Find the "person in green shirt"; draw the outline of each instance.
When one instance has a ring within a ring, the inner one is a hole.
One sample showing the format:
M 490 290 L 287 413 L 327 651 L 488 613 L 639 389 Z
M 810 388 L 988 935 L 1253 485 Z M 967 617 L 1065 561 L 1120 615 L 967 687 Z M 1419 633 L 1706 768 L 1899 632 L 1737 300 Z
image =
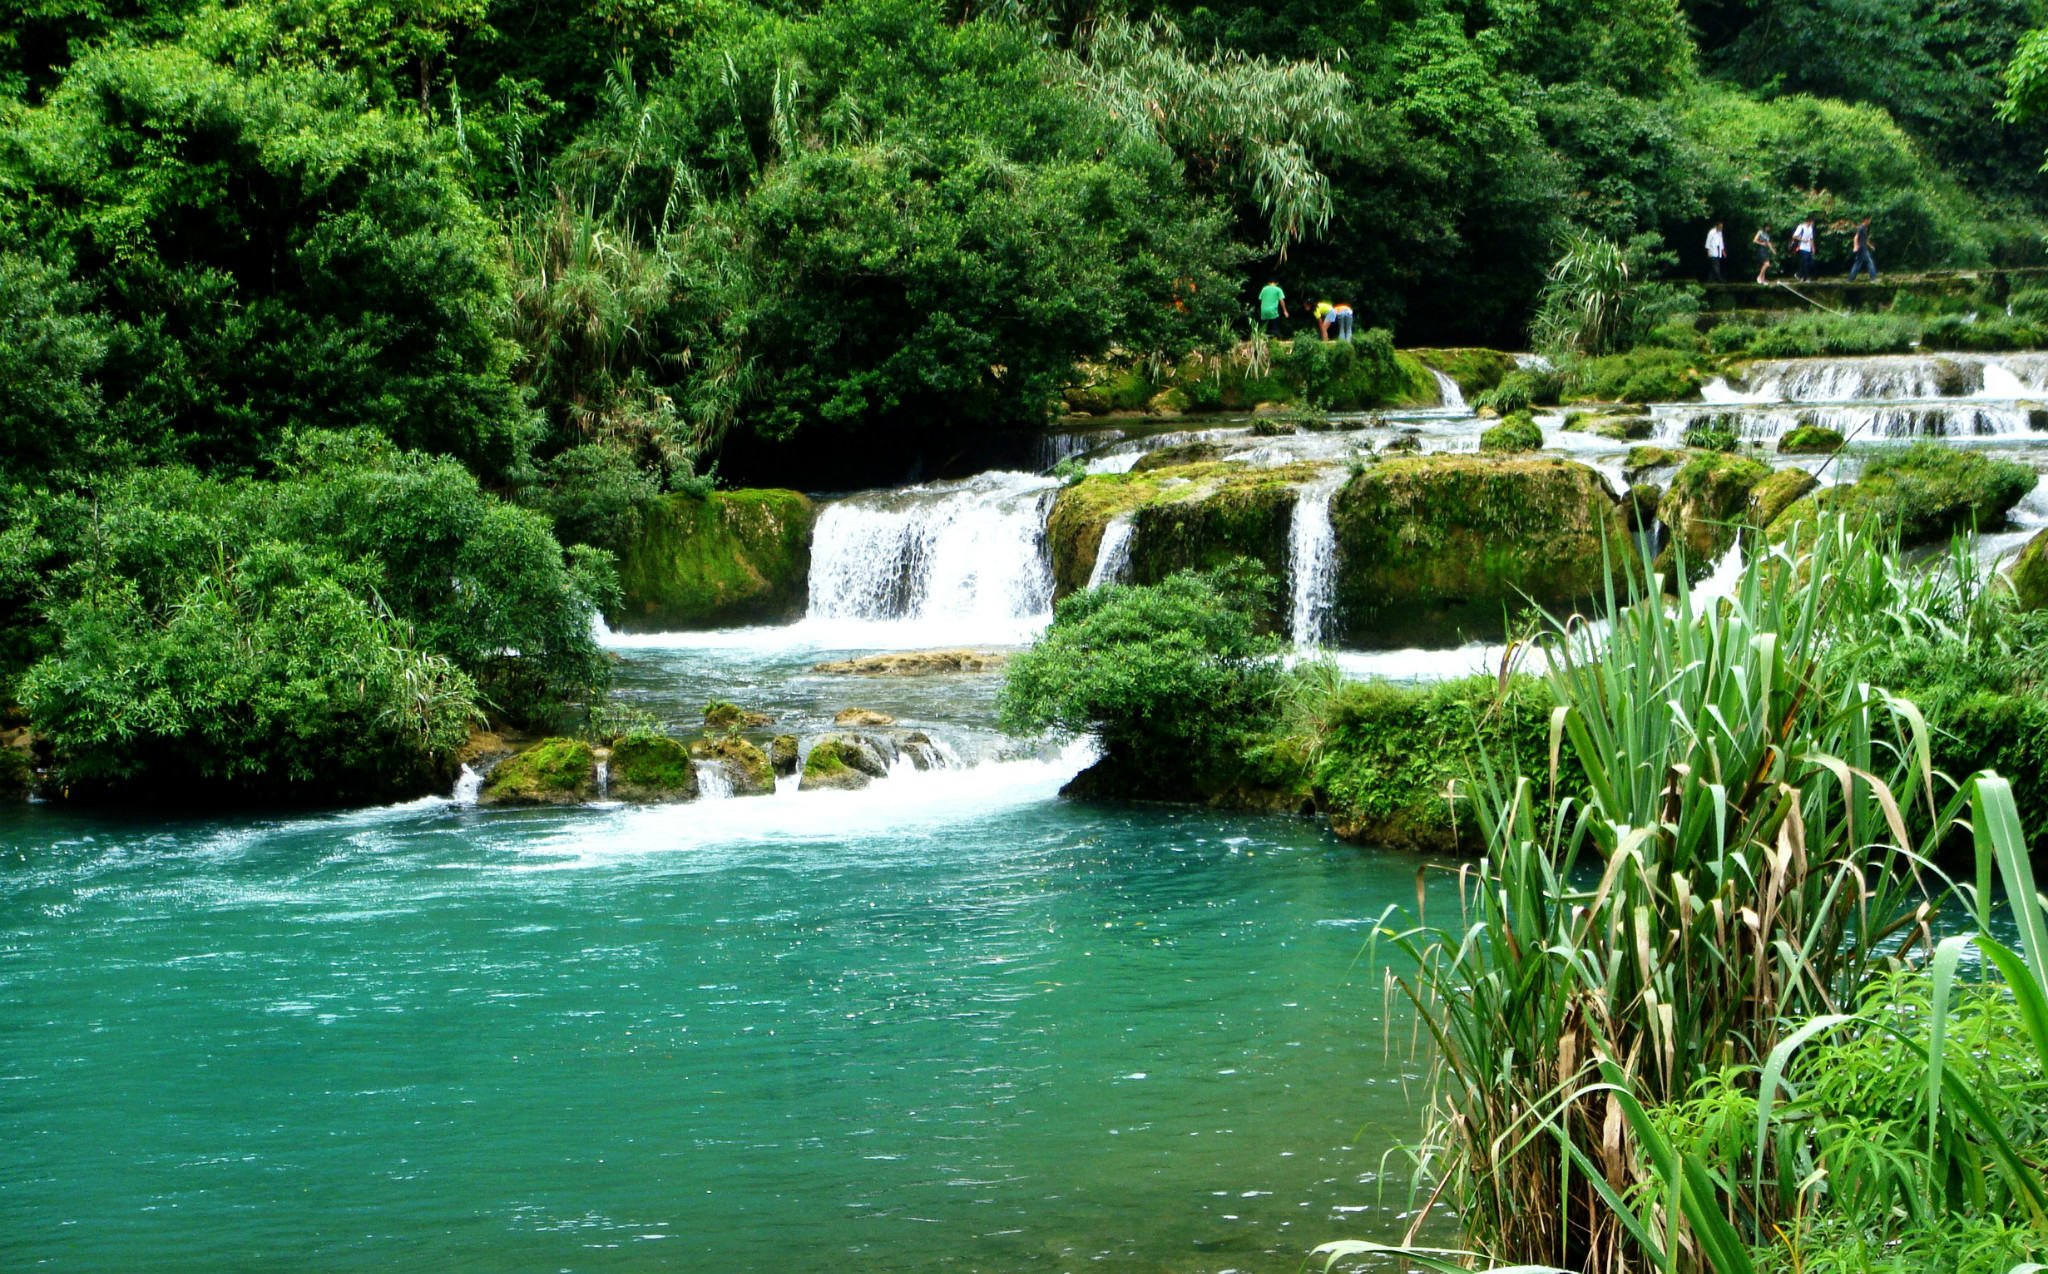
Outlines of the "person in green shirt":
M 1280 335 L 1280 320 L 1288 315 L 1285 293 L 1276 282 L 1269 282 L 1259 293 L 1260 317 L 1261 325 L 1269 336 Z

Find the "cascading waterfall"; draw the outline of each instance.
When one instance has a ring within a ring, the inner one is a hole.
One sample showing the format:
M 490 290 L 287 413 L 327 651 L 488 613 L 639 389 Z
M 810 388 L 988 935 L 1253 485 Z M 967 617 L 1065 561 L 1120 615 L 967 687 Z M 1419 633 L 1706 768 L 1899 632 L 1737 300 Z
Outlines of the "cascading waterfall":
M 1435 369 L 1429 369 L 1437 384 L 1444 408 L 1461 411 L 1466 409 L 1467 404 L 1460 387 L 1455 380 L 1444 373 Z
M 2048 393 L 2048 355 L 2020 353 L 2004 354 L 1931 353 L 1921 354 L 1769 360 L 1752 363 L 1744 376 L 1734 381 L 1714 380 L 1702 392 L 1711 401 L 1730 403 L 1750 402 L 1839 403 L 1894 400 L 1979 399 L 1999 401 Z
M 1298 647 L 1316 647 L 1326 641 L 1328 621 L 1334 599 L 1337 571 L 1336 537 L 1329 507 L 1337 485 L 1327 480 L 1300 489 L 1292 513 L 1290 529 L 1291 638 Z
M 1801 426 L 1823 426 L 1859 441 L 1953 437 L 2020 436 L 2048 429 L 2048 409 L 2026 405 L 1965 399 L 1956 401 L 1852 404 L 1821 406 L 1661 406 L 1654 409 L 1660 442 L 1676 442 L 1695 427 L 1727 431 L 1747 440 L 1772 441 Z
M 462 764 L 460 768 L 451 796 L 452 803 L 459 805 L 474 805 L 483 782 L 484 776 L 467 764 Z
M 813 533 L 808 612 L 811 619 L 895 620 L 944 618 L 1011 621 L 1047 614 L 1054 583 L 1045 536 L 1045 516 L 1058 484 L 1053 480 L 1015 472 L 992 472 L 970 479 L 846 497 L 824 506 Z
M 698 782 L 700 800 L 727 799 L 733 797 L 734 785 L 731 777 L 722 761 L 700 760 L 692 763 Z
M 1091 589 L 1104 584 L 1124 582 L 1130 563 L 1130 549 L 1134 523 L 1130 513 L 1114 515 L 1104 528 L 1087 585 Z

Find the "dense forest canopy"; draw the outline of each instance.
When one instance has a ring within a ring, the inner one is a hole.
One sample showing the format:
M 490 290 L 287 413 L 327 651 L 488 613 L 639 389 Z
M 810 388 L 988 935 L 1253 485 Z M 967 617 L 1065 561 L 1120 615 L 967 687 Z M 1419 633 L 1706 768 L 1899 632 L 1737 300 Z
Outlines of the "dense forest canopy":
M 2024 0 L 1259 0 L 1116 10 L 1068 4 L 860 0 L 766 6 L 740 0 L 12 1 L 0 46 L 0 702 L 32 689 L 79 741 L 105 737 L 108 774 L 142 755 L 106 723 L 148 716 L 106 688 L 162 674 L 156 744 L 260 729 L 183 699 L 166 632 L 226 660 L 236 613 L 274 639 L 261 655 L 331 691 L 348 679 L 267 616 L 295 607 L 381 656 L 383 672 L 516 717 L 575 703 L 606 676 L 582 626 L 609 589 L 603 552 L 659 494 L 738 480 L 822 489 L 901 480 L 1049 416 L 1078 364 L 1107 357 L 1175 359 L 1242 341 L 1256 290 L 1275 277 L 1297 298 L 1340 296 L 1402 345 L 1522 344 L 1560 245 L 1592 237 L 1653 276 L 1691 277 L 1706 224 L 1727 221 L 1731 242 L 1817 214 L 1824 255 L 1841 255 L 1852 216 L 1874 216 L 1886 269 L 2040 263 L 2047 220 L 2044 14 Z M 390 494 L 410 483 L 462 526 L 498 527 L 506 557 L 485 563 L 448 528 L 422 539 L 284 513 L 342 489 L 386 491 L 353 506 L 372 525 L 418 513 Z M 211 547 L 121 532 L 110 503 L 221 523 Z M 453 716 L 413 706 L 414 736 L 448 733 Z

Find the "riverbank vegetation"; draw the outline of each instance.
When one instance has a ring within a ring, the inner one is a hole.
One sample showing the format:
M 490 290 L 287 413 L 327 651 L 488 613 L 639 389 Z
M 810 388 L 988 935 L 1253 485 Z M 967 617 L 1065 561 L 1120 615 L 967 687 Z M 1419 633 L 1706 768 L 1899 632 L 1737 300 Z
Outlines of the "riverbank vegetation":
M 1578 1270 L 2010 1270 L 2048 1254 L 2048 1208 L 2040 1169 L 2048 1141 L 2048 909 L 2036 895 L 2025 828 L 2041 828 L 2041 692 L 2031 670 L 2037 612 L 2020 611 L 1966 543 L 1927 568 L 1833 517 L 1762 546 L 1727 596 L 1643 589 L 1651 564 L 1616 563 L 1599 625 L 1565 615 L 1540 620 L 1492 676 L 1422 688 L 1345 681 L 1324 664 L 1239 675 L 1205 727 L 1207 766 L 1174 772 L 1175 798 L 1258 804 L 1257 789 L 1315 805 L 1374 840 L 1472 852 L 1455 916 L 1387 916 L 1378 942 L 1405 950 L 1416 971 L 1404 985 L 1432 1040 L 1436 1082 L 1416 1161 L 1420 1198 L 1459 1217 L 1467 1245 L 1496 1263 Z M 1217 587 L 1183 576 L 1168 589 L 1104 589 L 1091 610 L 1070 602 L 1005 702 L 1060 705 L 1029 722 L 1101 730 L 1106 757 L 1079 792 L 1112 796 L 1154 695 L 1172 697 L 1244 659 L 1241 641 L 1208 653 L 1195 632 L 1080 630 L 1084 611 L 1166 614 L 1161 599 Z M 1082 691 L 1105 669 L 1118 670 L 1115 696 Z M 1374 1243 L 1334 1243 L 1332 1258 L 1380 1252 Z M 2024 957 L 1993 938 L 2019 930 Z M 1423 1266 L 1467 1267 L 1425 1251 Z

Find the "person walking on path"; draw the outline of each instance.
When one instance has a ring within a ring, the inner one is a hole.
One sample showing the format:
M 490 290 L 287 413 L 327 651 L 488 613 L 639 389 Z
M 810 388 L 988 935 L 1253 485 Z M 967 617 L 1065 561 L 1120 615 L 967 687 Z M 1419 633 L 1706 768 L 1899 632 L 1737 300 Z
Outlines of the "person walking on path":
M 1795 252 L 1797 277 L 1803 281 L 1812 279 L 1815 233 L 1813 218 L 1809 216 L 1796 226 L 1792 235 Z
M 1767 228 L 1759 227 L 1753 238 L 1758 266 L 1757 284 L 1767 283 L 1767 274 L 1773 258 L 1773 247 Z
M 1708 281 L 1716 283 L 1724 282 L 1723 267 L 1726 256 L 1726 246 L 1722 222 L 1715 222 L 1708 232 L 1704 243 L 1708 260 Z
M 1850 282 L 1855 282 L 1860 271 L 1867 270 L 1871 283 L 1877 283 L 1878 274 L 1874 261 L 1871 238 L 1871 218 L 1866 216 L 1861 219 L 1854 233 L 1852 266 L 1848 277 Z
M 1285 293 L 1277 282 L 1270 282 L 1259 292 L 1260 318 L 1261 325 L 1268 337 L 1277 337 L 1281 331 L 1281 320 L 1288 315 Z

